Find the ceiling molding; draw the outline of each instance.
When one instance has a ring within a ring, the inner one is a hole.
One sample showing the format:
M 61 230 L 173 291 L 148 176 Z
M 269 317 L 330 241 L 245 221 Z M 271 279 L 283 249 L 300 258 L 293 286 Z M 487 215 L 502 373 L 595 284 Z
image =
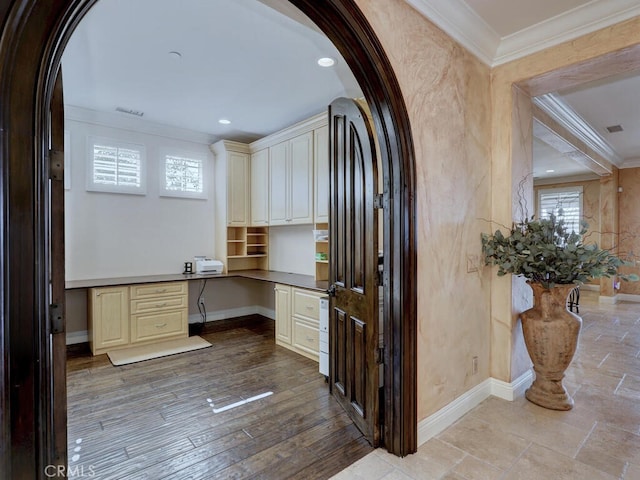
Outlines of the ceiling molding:
M 493 66 L 502 64 L 528 55 L 552 46 L 558 45 L 595 31 L 629 19 L 640 14 L 640 6 L 637 0 L 598 0 L 576 8 L 502 38 L 493 61 Z
M 424 16 L 433 22 L 485 64 L 492 66 L 500 41 L 500 36 L 471 8 L 462 0 L 404 0 Z
M 601 177 L 594 173 L 589 173 L 587 174 L 575 175 L 559 177 L 547 177 L 538 179 L 534 179 L 534 186 L 542 186 L 558 184 L 565 183 L 573 183 L 589 181 L 597 180 Z
M 493 67 L 531 54 L 640 15 L 640 5 L 638 0 L 595 0 L 502 38 L 463 0 L 404 0 L 486 64 Z
M 556 94 L 551 93 L 532 98 L 534 103 L 590 148 L 605 159 L 617 167 L 620 167 L 623 163 L 623 159 L 619 156 L 602 136 L 596 131 L 578 114 L 565 102 Z
M 640 167 L 640 157 L 636 157 L 632 158 L 627 158 L 619 168 L 623 169 L 632 168 L 636 168 Z

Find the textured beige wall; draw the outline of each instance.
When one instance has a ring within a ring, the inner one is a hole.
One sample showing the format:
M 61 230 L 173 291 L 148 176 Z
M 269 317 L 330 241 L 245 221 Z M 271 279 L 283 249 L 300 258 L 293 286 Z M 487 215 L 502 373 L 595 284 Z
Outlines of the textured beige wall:
M 529 125 L 519 123 L 523 119 L 517 115 L 517 109 L 522 107 L 522 100 L 519 95 L 538 95 L 622 72 L 637 69 L 640 62 L 640 16 L 624 22 L 494 68 L 491 73 L 492 107 L 492 138 L 491 142 L 492 162 L 492 220 L 498 224 L 509 225 L 513 219 L 517 219 L 517 213 L 512 209 L 513 193 L 511 182 L 515 172 L 526 169 L 532 160 L 523 156 L 513 156 L 514 146 L 526 136 Z M 493 277 L 491 286 L 492 356 L 491 376 L 510 383 L 526 371 L 526 353 L 518 343 L 520 338 L 517 334 L 519 326 L 518 317 L 524 293 L 516 281 Z M 511 331 L 505 327 L 511 325 Z
M 489 376 L 489 272 L 467 272 L 467 255 L 474 255 L 477 260 L 481 254 L 480 233 L 488 228 L 485 219 L 490 218 L 490 160 L 489 156 L 490 108 L 489 69 L 401 0 L 356 0 L 372 25 L 395 71 L 408 109 L 415 149 L 417 182 L 418 318 L 418 419 L 422 420 Z M 472 356 L 479 358 L 479 373 L 471 375 Z
M 635 273 L 640 275 L 640 266 L 637 262 L 640 261 L 640 168 L 633 168 L 619 170 L 619 184 L 622 188 L 622 192 L 619 195 L 619 211 L 620 243 L 619 254 L 624 258 L 630 255 L 630 259 L 636 262 L 636 266 L 622 269 L 624 273 Z M 640 282 L 626 282 L 622 281 L 621 286 L 620 293 L 640 295 Z

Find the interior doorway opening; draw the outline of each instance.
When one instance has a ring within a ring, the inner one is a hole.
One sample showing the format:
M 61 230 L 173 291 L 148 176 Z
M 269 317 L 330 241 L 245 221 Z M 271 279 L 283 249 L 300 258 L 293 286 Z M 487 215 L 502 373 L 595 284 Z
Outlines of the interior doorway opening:
M 413 156 L 408 118 L 392 69 L 363 15 L 351 1 L 326 2 L 319 5 L 315 2 L 295 1 L 296 5 L 312 19 L 338 47 L 356 75 L 371 108 L 379 139 L 385 183 L 384 213 L 385 229 L 384 250 L 385 316 L 385 335 L 391 348 L 384 352 L 388 367 L 385 371 L 386 404 L 385 443 L 391 452 L 401 455 L 410 453 L 416 449 L 415 384 L 415 247 L 414 243 Z M 31 9 L 15 9 L 14 15 L 21 17 L 21 36 L 14 32 L 16 42 L 2 45 L 16 53 L 1 58 L 29 58 L 23 51 L 41 51 L 43 55 L 25 62 L 13 73 L 29 80 L 22 83 L 3 82 L 7 95 L 17 101 L 7 106 L 7 118 L 15 125 L 22 124 L 21 118 L 38 118 L 32 136 L 48 146 L 47 118 L 41 107 L 49 104 L 63 48 L 75 26 L 94 2 L 88 1 L 70 4 L 34 2 Z M 47 275 L 45 271 L 34 270 L 31 274 L 14 278 L 6 293 L 24 301 L 22 293 L 36 286 L 36 300 L 28 307 L 34 310 L 29 317 L 41 319 L 42 343 L 31 350 L 18 350 L 17 345 L 25 345 L 20 335 L 33 336 L 29 329 L 9 329 L 17 334 L 9 340 L 8 357 L 31 355 L 34 360 L 46 355 L 47 335 L 51 334 L 48 324 Z M 47 191 L 44 179 L 49 167 L 45 161 L 44 151 L 19 142 L 20 136 L 9 135 L 6 145 L 9 161 L 26 167 L 25 176 L 13 176 L 8 180 L 19 188 L 8 189 L 9 195 L 24 194 L 25 190 Z M 37 205 L 28 203 L 20 206 L 33 212 L 29 216 L 36 225 L 12 225 L 12 238 L 24 238 L 25 242 L 12 242 L 26 249 L 35 264 L 46 265 L 48 239 L 44 227 L 49 205 L 43 202 Z M 7 428 L 12 431 L 13 447 L 18 450 L 25 444 L 17 441 L 26 434 L 34 439 L 33 448 L 13 457 L 19 460 L 12 464 L 13 473 L 23 471 L 19 465 L 43 466 L 51 457 L 52 452 L 36 448 L 37 439 L 53 435 L 52 426 L 38 433 L 34 413 L 25 413 L 26 422 Z M 43 362 L 41 380 L 43 395 L 31 390 L 29 394 L 45 413 L 45 406 L 52 403 L 52 392 L 45 387 L 51 377 L 52 365 Z M 20 271 L 27 258 L 9 253 L 7 265 L 9 274 Z M 12 403 L 8 388 L 3 397 L 17 414 L 30 402 Z M 24 166 L 23 158 L 34 158 L 34 164 Z M 60 413 L 60 403 L 54 405 L 52 416 Z M 40 37 L 37 32 L 46 31 L 49 35 Z M 32 455 L 33 461 L 22 461 Z

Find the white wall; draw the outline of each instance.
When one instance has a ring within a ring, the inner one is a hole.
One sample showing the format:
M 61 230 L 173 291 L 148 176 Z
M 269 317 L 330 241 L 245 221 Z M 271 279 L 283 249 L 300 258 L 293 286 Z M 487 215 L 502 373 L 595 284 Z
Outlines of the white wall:
M 183 263 L 192 259 L 194 255 L 212 255 L 214 250 L 214 233 L 213 156 L 208 146 L 212 139 L 207 135 L 154 124 L 120 115 L 97 112 L 66 106 L 65 131 L 70 133 L 71 164 L 70 168 L 71 182 L 65 196 L 66 280 L 74 280 L 182 272 Z M 111 138 L 125 142 L 144 144 L 146 148 L 147 168 L 147 192 L 145 196 L 90 192 L 86 191 L 86 172 L 88 164 L 87 139 L 89 135 Z M 159 172 L 160 148 L 175 148 L 206 155 L 209 171 L 208 200 L 178 198 L 159 197 Z
M 300 274 L 311 275 L 315 275 L 315 246 L 313 234 L 313 225 L 298 225 L 294 226 L 269 226 L 269 270 L 281 271 Z

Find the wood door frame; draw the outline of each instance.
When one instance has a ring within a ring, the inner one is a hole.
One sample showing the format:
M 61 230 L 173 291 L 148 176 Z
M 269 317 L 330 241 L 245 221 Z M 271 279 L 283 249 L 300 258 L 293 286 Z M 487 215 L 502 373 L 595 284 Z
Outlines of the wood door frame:
M 3 378 L 0 388 L 0 424 L 3 432 L 0 447 L 0 478 L 41 478 L 47 461 L 39 426 L 46 422 L 47 384 L 51 377 L 42 360 L 49 316 L 46 295 L 48 284 L 46 216 L 48 212 L 47 112 L 63 50 L 71 34 L 86 12 L 98 0 L 18 0 L 0 2 L 0 20 L 4 28 L 0 41 L 0 99 L 0 258 L 0 374 Z M 359 83 L 370 107 L 380 147 L 384 181 L 384 306 L 385 364 L 384 441 L 389 452 L 403 456 L 417 449 L 416 318 L 415 177 L 414 151 L 408 115 L 399 86 L 388 59 L 372 28 L 353 0 L 289 0 L 317 24 L 340 51 Z

